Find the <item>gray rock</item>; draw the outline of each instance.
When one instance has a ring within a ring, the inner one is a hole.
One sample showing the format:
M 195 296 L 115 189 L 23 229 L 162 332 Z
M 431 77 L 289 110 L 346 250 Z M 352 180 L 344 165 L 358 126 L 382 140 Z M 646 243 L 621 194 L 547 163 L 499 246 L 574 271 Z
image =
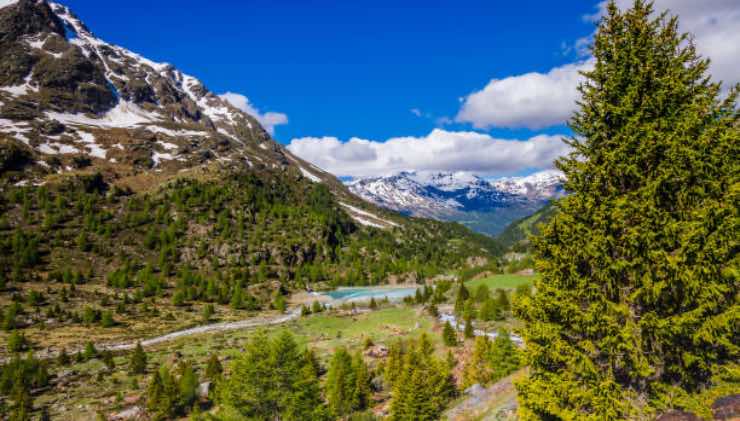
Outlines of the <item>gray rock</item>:
M 737 419 L 740 415 L 740 393 L 719 398 L 715 400 L 711 407 L 715 420 L 724 420 Z

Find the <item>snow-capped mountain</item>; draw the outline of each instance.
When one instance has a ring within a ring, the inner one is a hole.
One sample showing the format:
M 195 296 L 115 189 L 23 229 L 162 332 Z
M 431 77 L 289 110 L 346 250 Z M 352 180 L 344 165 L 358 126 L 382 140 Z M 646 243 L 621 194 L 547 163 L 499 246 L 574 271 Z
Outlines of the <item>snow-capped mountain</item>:
M 204 166 L 237 165 L 277 170 L 290 168 L 312 181 L 333 180 L 332 176 L 295 157 L 273 140 L 256 119 L 210 91 L 197 79 L 165 63 L 154 62 L 122 47 L 107 43 L 99 38 L 64 5 L 43 0 L 5 0 L 0 2 L 0 153 L 0 171 L 10 168 L 16 169 L 14 182 L 39 183 L 51 174 L 75 173 L 92 167 L 110 180 L 157 174 L 166 175 Z
M 564 195 L 563 186 L 564 176 L 560 171 L 554 170 L 547 170 L 523 177 L 513 177 L 503 178 L 493 181 L 492 184 L 496 189 L 519 196 L 523 196 L 534 199 L 549 199 Z
M 345 211 L 361 225 L 389 228 L 398 224 L 362 208 L 367 206 L 350 193 L 334 176 L 296 157 L 274 140 L 255 118 L 209 90 L 197 79 L 166 63 L 158 63 L 124 48 L 102 41 L 66 6 L 46 0 L 0 0 L 0 150 L 0 190 L 6 182 L 18 185 L 42 184 L 60 177 L 94 173 L 100 174 L 106 182 L 134 190 L 145 190 L 181 175 L 221 174 L 222 169 L 247 167 L 260 172 L 288 175 L 327 185 L 342 203 Z
M 357 195 L 377 205 L 409 215 L 462 222 L 474 229 L 489 234 L 496 234 L 513 221 L 534 212 L 551 200 L 564 194 L 562 173 L 556 171 L 544 171 L 524 177 L 512 177 L 489 181 L 468 172 L 403 172 L 391 176 L 364 178 L 347 183 L 350 190 Z

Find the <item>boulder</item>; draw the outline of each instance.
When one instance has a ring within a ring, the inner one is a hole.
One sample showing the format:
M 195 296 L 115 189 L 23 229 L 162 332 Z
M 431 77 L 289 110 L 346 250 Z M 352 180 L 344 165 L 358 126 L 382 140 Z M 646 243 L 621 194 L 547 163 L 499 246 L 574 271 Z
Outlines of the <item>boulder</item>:
M 199 398 L 203 399 L 207 399 L 209 396 L 210 391 L 211 387 L 211 382 L 204 382 L 199 384 L 198 388 L 196 393 Z
M 701 421 L 701 418 L 692 413 L 679 410 L 671 410 L 657 417 L 655 421 Z
M 713 415 L 716 420 L 728 420 L 740 418 L 740 393 L 719 398 L 715 400 L 711 407 Z
M 142 419 L 144 412 L 143 408 L 139 406 L 133 406 L 116 413 L 111 414 L 109 418 L 110 421 L 118 421 L 138 419 Z

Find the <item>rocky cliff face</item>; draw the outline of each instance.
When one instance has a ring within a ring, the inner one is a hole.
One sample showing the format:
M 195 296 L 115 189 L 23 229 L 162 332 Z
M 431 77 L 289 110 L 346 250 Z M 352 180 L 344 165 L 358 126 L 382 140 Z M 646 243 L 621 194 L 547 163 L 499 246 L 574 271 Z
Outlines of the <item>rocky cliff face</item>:
M 156 63 L 124 48 L 107 43 L 96 37 L 66 6 L 42 0 L 0 1 L 0 121 L 0 172 L 5 180 L 15 183 L 41 183 L 52 175 L 94 170 L 103 174 L 108 180 L 143 188 L 142 178 L 164 178 L 182 171 L 209 165 L 238 165 L 284 171 L 292 170 L 312 180 L 337 184 L 333 177 L 293 156 L 274 141 L 255 119 L 208 90 L 200 81 L 165 63 Z

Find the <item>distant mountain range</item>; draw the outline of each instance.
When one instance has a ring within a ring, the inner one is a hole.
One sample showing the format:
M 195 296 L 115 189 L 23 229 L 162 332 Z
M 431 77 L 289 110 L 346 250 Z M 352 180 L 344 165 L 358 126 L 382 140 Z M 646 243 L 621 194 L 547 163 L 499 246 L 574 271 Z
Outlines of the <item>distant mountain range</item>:
M 394 175 L 359 179 L 347 182 L 349 189 L 358 196 L 379 206 L 394 210 L 410 216 L 426 217 L 440 220 L 460 222 L 479 232 L 491 235 L 498 235 L 511 223 L 539 210 L 553 199 L 564 195 L 563 176 L 559 171 L 549 170 L 522 177 L 503 178 L 490 181 L 467 172 L 402 172 Z

